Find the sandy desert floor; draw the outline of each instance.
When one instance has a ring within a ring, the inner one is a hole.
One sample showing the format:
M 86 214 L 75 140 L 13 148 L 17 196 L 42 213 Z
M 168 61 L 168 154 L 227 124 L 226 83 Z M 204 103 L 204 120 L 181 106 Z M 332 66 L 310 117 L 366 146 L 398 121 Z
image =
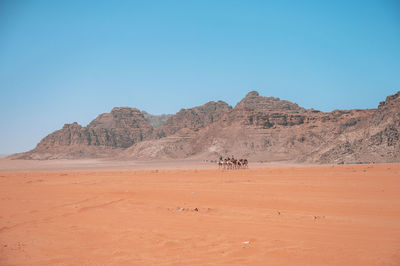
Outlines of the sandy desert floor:
M 135 170 L 93 169 L 82 171 L 78 169 L 58 171 L 54 168 L 44 172 L 42 168 L 23 167 L 18 171 L 7 168 L 0 169 L 0 265 L 353 265 L 400 265 L 400 164 L 383 164 L 379 165 L 360 165 L 254 168 L 244 170 L 184 169 Z

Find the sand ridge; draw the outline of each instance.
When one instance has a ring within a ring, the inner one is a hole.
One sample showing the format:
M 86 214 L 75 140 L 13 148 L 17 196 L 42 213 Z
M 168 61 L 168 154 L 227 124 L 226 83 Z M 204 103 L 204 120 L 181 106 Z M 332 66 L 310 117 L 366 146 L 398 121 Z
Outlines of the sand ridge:
M 264 168 L 230 171 L 211 169 L 169 169 L 109 171 L 22 171 L 0 172 L 0 265 L 226 265 L 400 265 L 400 164 L 383 164 L 378 165 L 356 165 Z

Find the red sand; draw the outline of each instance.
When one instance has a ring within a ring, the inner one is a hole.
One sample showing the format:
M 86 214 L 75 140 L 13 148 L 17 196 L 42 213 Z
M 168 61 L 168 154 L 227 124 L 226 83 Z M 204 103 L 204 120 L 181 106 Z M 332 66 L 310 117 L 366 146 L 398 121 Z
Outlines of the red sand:
M 387 164 L 383 165 L 359 165 L 295 167 L 237 170 L 137 170 L 113 171 L 105 170 L 80 172 L 76 170 L 59 172 L 23 171 L 0 172 L 0 265 L 231 265 L 400 265 L 400 164 Z

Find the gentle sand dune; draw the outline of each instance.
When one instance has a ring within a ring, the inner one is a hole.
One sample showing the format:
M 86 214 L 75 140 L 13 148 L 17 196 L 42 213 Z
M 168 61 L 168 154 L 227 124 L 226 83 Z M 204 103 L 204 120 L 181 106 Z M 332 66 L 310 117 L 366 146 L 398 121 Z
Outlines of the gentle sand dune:
M 353 265 L 400 265 L 400 164 L 387 164 L 383 165 L 357 165 L 273 168 L 229 171 L 215 170 L 138 170 L 120 171 L 0 172 L 0 265 Z

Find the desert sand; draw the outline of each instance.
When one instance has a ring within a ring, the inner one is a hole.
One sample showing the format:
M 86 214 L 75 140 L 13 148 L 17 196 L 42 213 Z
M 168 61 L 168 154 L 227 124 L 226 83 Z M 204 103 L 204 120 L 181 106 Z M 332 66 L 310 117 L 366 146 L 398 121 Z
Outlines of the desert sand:
M 213 163 L 193 163 L 180 162 L 147 165 L 122 162 L 112 165 L 99 162 L 89 167 L 84 163 L 65 163 L 57 169 L 57 162 L 26 162 L 2 160 L 0 164 L 0 265 L 400 265 L 400 164 L 313 166 L 276 166 L 260 165 L 240 170 L 218 170 Z

